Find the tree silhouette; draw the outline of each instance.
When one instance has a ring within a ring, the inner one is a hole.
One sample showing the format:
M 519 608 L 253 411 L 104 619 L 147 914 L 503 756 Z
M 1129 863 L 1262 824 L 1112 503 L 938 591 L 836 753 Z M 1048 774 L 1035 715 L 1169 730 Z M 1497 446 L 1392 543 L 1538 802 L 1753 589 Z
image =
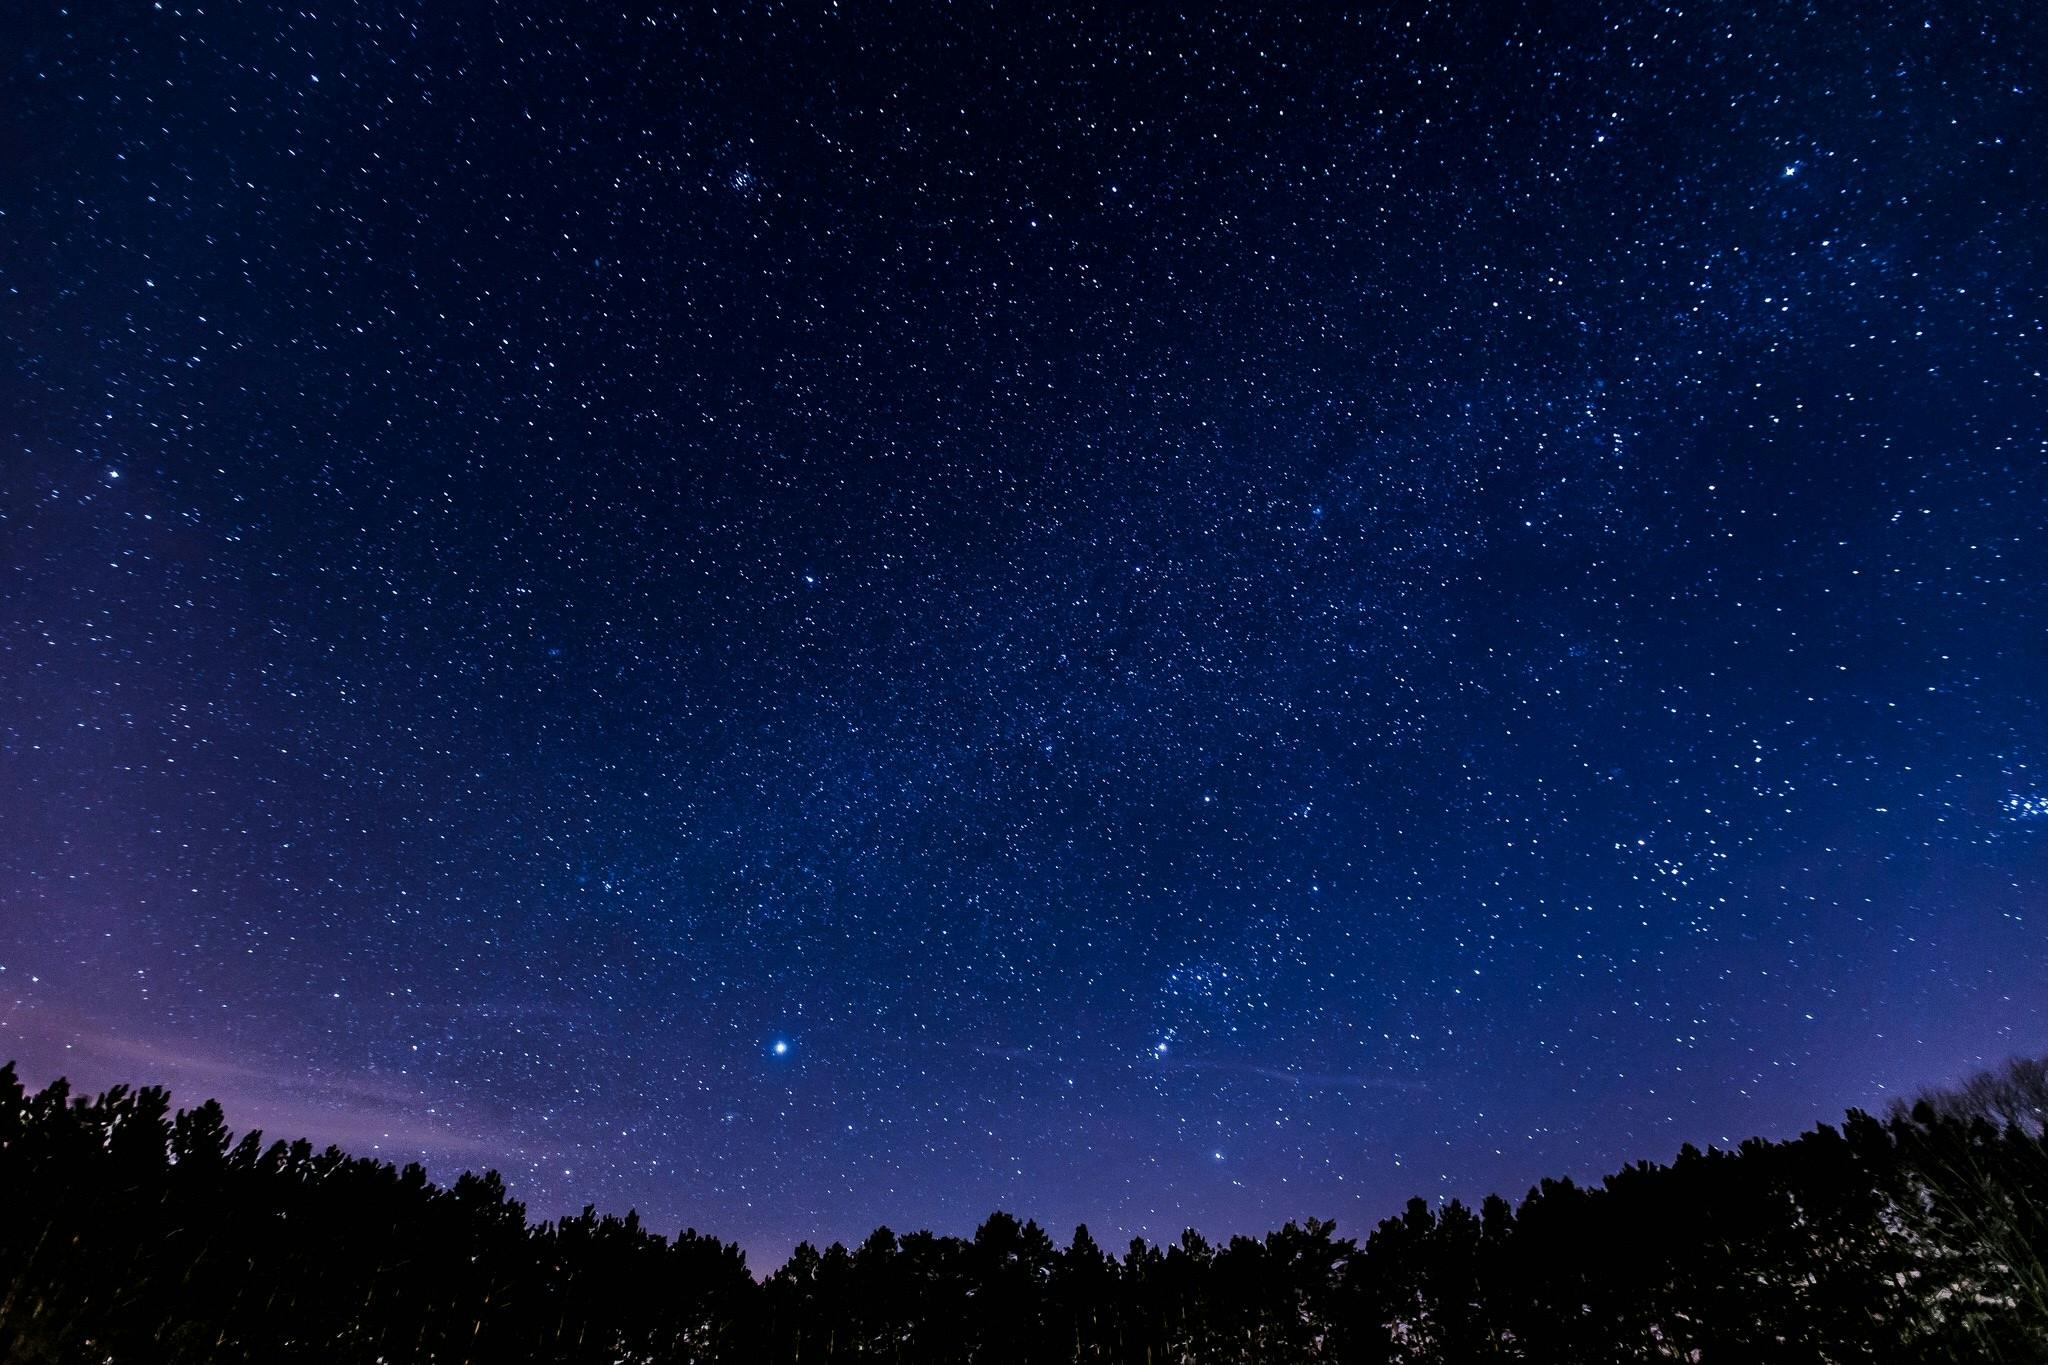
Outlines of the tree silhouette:
M 1683 1148 L 1671 1164 L 1636 1163 L 1593 1185 L 1544 1180 L 1518 1204 L 1411 1201 L 1356 1244 L 1319 1219 L 1215 1246 L 1191 1230 L 1163 1247 L 1136 1241 L 1117 1259 L 1079 1226 L 1063 1250 L 1035 1223 L 998 1211 L 966 1238 L 878 1229 L 855 1248 L 799 1246 L 774 1274 L 756 1282 L 738 1248 L 692 1230 L 665 1239 L 629 1211 L 531 1223 L 495 1173 L 467 1174 L 440 1188 L 423 1171 L 230 1131 L 217 1103 L 174 1112 L 162 1089 L 118 1087 L 86 1098 L 60 1080 L 29 1094 L 10 1065 L 0 1069 L 0 1365 L 150 1362 L 695 1362 L 1220 1365 L 1289 1362 L 1851 1362 L 2048 1359 L 2048 1154 L 2042 1063 L 2023 1060 L 1897 1107 L 1882 1119 L 1858 1112 L 1784 1142 L 1748 1141 L 1732 1151 Z

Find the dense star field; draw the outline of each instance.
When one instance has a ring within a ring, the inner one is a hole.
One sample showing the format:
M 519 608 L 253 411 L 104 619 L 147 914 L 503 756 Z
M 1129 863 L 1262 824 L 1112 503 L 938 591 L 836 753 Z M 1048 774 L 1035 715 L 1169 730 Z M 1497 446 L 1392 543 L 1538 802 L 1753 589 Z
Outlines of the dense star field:
M 7 45 L 0 213 L 0 1049 L 30 1080 L 160 1081 L 248 1126 L 454 1173 L 494 1165 L 538 1217 L 591 1204 L 739 1240 L 766 1269 L 801 1238 L 856 1240 L 877 1223 L 967 1233 L 994 1207 L 1100 1238 L 1259 1231 L 1312 1214 L 1358 1234 L 1412 1196 L 1477 1195 L 1808 1124 L 2048 1043 L 2048 109 L 2048 6 L 1419 6 L 1059 10 L 1031 6 L 243 4 L 31 5 Z

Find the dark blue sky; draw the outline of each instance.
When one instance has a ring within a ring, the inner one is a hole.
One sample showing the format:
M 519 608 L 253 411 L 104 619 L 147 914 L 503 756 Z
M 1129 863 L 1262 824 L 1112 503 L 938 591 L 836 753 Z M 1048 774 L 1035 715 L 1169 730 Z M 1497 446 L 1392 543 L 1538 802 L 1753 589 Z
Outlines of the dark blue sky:
M 1018 6 L 726 5 L 614 14 L 579 5 L 198 5 L 31 5 L 6 59 L 0 247 L 8 438 L 0 457 L 0 1048 L 36 1079 L 164 1081 L 250 1125 L 455 1170 L 495 1164 L 539 1215 L 592 1203 L 740 1239 L 758 1264 L 880 1223 L 962 1232 L 996 1205 L 1104 1238 L 1253 1231 L 1315 1213 L 1356 1234 L 1412 1193 L 1472 1195 L 1805 1124 L 2048 1041 L 2048 282 L 2042 6 L 1654 7 L 1256 6 L 1189 17 Z

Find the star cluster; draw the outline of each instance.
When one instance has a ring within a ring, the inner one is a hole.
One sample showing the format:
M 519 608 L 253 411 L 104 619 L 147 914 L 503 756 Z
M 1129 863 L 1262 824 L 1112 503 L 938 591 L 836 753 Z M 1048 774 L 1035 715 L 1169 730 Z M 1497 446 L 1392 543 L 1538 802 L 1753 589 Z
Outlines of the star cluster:
M 962 1231 L 994 1206 L 1115 1237 L 1257 1230 L 1312 1213 L 1359 1230 L 1413 1193 L 1474 1195 L 1808 1121 L 2048 1040 L 2048 410 L 2043 86 L 2048 14 L 2035 5 L 1594 8 L 881 6 L 207 5 L 36 7 L 3 77 L 14 120 L 0 202 L 8 441 L 0 465 L 0 1044 L 36 1076 L 165 1081 L 251 1125 L 453 1170 L 495 1164 L 541 1215 L 594 1203 L 741 1239 L 760 1261 L 882 1223 Z

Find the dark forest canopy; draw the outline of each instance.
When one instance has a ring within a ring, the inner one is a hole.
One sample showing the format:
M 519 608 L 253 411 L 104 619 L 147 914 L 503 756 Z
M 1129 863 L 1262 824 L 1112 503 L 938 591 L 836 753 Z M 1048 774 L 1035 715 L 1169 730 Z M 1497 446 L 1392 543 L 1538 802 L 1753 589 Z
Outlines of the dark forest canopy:
M 593 1212 L 532 1225 L 493 1172 L 435 1187 L 421 1170 L 230 1132 L 216 1102 L 177 1112 L 157 1087 L 75 1098 L 63 1080 L 29 1095 L 9 1064 L 0 1077 L 0 1362 L 602 1362 L 729 1361 L 1052 1362 L 1869 1361 L 2048 1360 L 2048 1066 L 2021 1060 L 1878 1118 L 1858 1112 L 1785 1141 L 1750 1140 L 1734 1151 L 1683 1149 L 1672 1164 L 1637 1163 L 1592 1186 L 1546 1179 L 1517 1206 L 1491 1196 L 1478 1208 L 1416 1200 L 1355 1243 L 1321 1220 L 1213 1245 L 1191 1230 L 1170 1246 L 1135 1241 L 1117 1257 L 1078 1227 L 1064 1249 L 1036 1224 L 995 1213 L 969 1238 L 877 1230 L 856 1248 L 799 1246 L 785 1265 L 757 1282 L 738 1248 L 690 1230 L 671 1240 L 626 1217 Z

